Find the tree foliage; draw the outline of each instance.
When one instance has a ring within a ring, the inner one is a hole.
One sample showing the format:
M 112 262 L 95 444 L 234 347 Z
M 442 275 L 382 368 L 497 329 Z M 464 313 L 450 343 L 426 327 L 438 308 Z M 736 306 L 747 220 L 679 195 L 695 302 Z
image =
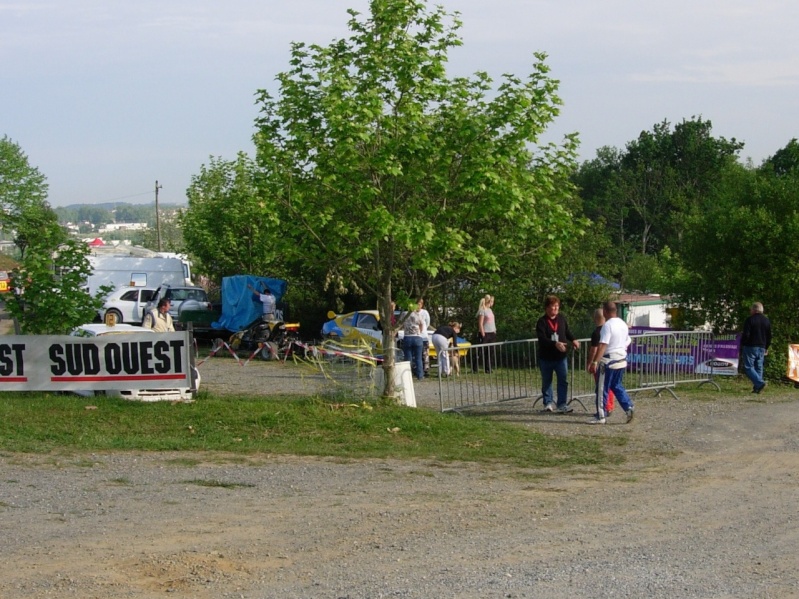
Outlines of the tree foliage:
M 0 221 L 4 229 L 14 229 L 16 243 L 22 252 L 21 265 L 13 271 L 14 286 L 22 293 L 9 294 L 6 300 L 7 309 L 17 320 L 24 334 L 65 334 L 75 327 L 93 320 L 102 304 L 101 300 L 89 296 L 82 288 L 90 270 L 88 259 L 88 247 L 80 242 L 68 240 L 65 232 L 58 223 L 58 217 L 46 201 L 47 187 L 45 177 L 30 164 L 19 146 L 4 137 L 0 142 Z
M 683 260 L 687 273 L 676 288 L 685 305 L 692 308 L 702 319 L 712 323 L 717 331 L 739 331 L 753 301 L 762 301 L 772 322 L 775 335 L 773 346 L 779 348 L 799 340 L 799 313 L 796 308 L 799 285 L 799 172 L 778 175 L 773 169 L 752 170 L 741 173 L 725 199 L 692 219 L 686 231 Z M 784 361 L 772 361 L 772 376 L 784 374 Z
M 46 246 L 32 245 L 21 266 L 12 273 L 15 284 L 22 290 L 21 294 L 9 294 L 6 304 L 9 311 L 19 324 L 23 334 L 66 334 L 76 327 L 94 320 L 103 303 L 101 297 L 111 289 L 103 287 L 96 297 L 91 297 L 83 288 L 86 279 L 92 271 L 87 256 L 90 249 L 80 241 L 68 240 L 54 251 Z
M 255 140 L 264 189 L 275 204 L 285 236 L 292 243 L 286 248 L 325 268 L 328 280 L 355 286 L 377 297 L 383 321 L 387 323 L 392 298 L 424 294 L 429 283 L 500 270 L 509 260 L 528 255 L 549 262 L 560 254 L 562 245 L 581 229 L 582 221 L 565 207 L 574 190 L 568 179 L 574 165 L 575 139 L 567 138 L 563 146 L 536 147 L 539 138 L 558 113 L 557 82 L 550 77 L 542 55 L 536 55 L 532 73 L 525 79 L 506 74 L 496 90 L 488 75 L 480 72 L 469 78 L 448 78 L 445 70 L 448 52 L 460 44 L 458 17 L 449 17 L 440 7 L 428 10 L 424 1 L 372 0 L 367 19 L 350 10 L 350 38 L 333 41 L 328 47 L 293 44 L 290 70 L 278 76 L 280 91 L 277 100 L 264 90 L 258 94 L 261 111 Z M 390 347 L 390 332 L 386 326 L 384 345 Z
M 639 254 L 655 256 L 669 248 L 679 253 L 682 236 L 687 222 L 693 215 L 714 204 L 728 177 L 742 168 L 737 162 L 737 154 L 744 147 L 742 143 L 712 136 L 712 122 L 696 117 L 673 126 L 667 121 L 656 124 L 651 131 L 643 131 L 637 139 L 629 142 L 624 152 L 611 148 L 602 148 L 597 154 L 597 158 L 582 164 L 575 178 L 590 216 L 605 219 L 616 250 L 614 258 L 619 262 L 622 280 L 628 269 L 632 269 L 634 279 L 639 275 L 642 260 L 633 258 Z
M 35 167 L 30 164 L 27 157 L 18 145 L 5 136 L 0 141 L 0 228 L 13 232 L 13 238 L 23 257 L 30 244 L 38 239 L 55 245 L 66 237 L 58 224 L 58 220 L 46 200 L 48 187 L 44 175 Z
M 778 176 L 782 176 L 799 172 L 799 143 L 796 138 L 792 138 L 785 147 L 779 150 L 765 161 L 760 170 L 772 170 Z
M 240 274 L 274 274 L 279 267 L 281 254 L 277 242 L 283 233 L 274 205 L 258 184 L 258 172 L 252 159 L 241 153 L 234 162 L 213 157 L 207 166 L 202 166 L 199 174 L 193 177 L 187 193 L 188 208 L 179 219 L 185 244 L 200 263 L 197 267 L 218 282 L 222 277 Z

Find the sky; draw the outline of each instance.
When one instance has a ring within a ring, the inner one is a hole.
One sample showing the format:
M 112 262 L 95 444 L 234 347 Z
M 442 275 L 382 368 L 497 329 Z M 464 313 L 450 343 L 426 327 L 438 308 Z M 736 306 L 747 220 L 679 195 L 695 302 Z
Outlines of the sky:
M 158 180 L 160 202 L 182 204 L 191 179 L 212 156 L 232 160 L 240 150 L 252 154 L 257 89 L 277 93 L 276 75 L 287 69 L 291 42 L 324 44 L 348 36 L 346 9 L 369 12 L 366 0 L 0 0 L 0 134 L 18 144 L 49 182 L 49 202 L 54 206 L 115 201 L 153 203 Z M 503 73 L 528 76 L 536 52 L 546 52 L 551 77 L 560 80 L 561 113 L 542 141 L 560 141 L 565 133 L 579 133 L 581 161 L 593 159 L 600 146 L 621 148 L 664 119 L 673 124 L 697 116 L 713 123 L 713 135 L 746 143 L 740 157 L 757 165 L 799 135 L 799 3 L 794 0 L 646 0 L 439 0 L 446 10 L 461 13 L 463 46 L 450 52 L 449 75 L 461 76 L 484 70 L 497 81 Z

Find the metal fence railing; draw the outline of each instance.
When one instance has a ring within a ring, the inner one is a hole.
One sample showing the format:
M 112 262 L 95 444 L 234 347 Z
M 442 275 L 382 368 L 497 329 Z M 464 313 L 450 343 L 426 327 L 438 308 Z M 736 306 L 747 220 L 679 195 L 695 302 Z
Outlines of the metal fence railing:
M 534 407 L 541 401 L 541 373 L 538 367 L 538 340 L 522 340 L 470 346 L 469 350 L 450 348 L 450 362 L 459 364 L 459 368 L 453 367 L 451 375 L 444 378 L 439 371 L 438 384 L 441 411 L 453 411 L 523 399 L 531 399 Z M 676 398 L 675 388 L 682 383 L 714 384 L 712 368 L 702 370 L 698 365 L 713 352 L 714 342 L 712 333 L 703 331 L 674 331 L 632 336 L 632 343 L 628 351 L 628 366 L 625 375 L 625 388 L 631 393 L 654 391 L 657 395 L 666 390 Z M 591 341 L 582 339 L 578 350 L 570 351 L 568 401 L 580 404 L 586 411 L 593 409 L 595 393 L 595 379 L 585 368 Z

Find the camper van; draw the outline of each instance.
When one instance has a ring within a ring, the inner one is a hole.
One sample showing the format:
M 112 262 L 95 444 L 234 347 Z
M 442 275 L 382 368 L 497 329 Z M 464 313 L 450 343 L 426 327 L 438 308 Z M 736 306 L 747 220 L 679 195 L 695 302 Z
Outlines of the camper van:
M 187 260 L 175 257 L 149 257 L 106 255 L 93 255 L 88 258 L 92 266 L 93 271 L 87 280 L 87 290 L 93 296 L 97 294 L 102 286 L 112 286 L 115 290 L 124 287 L 141 287 L 156 288 L 165 284 L 175 286 L 192 286 L 190 266 Z

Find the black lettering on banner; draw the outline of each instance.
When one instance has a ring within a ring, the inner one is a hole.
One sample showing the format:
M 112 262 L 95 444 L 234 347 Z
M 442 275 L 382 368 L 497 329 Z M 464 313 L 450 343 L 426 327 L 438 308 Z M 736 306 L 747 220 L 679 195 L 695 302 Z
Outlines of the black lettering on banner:
M 168 342 L 162 341 L 135 343 L 131 342 L 121 343 L 108 343 L 105 347 L 104 354 L 106 371 L 111 375 L 116 375 L 122 372 L 129 374 L 145 374 L 174 372 L 183 373 L 182 356 L 182 350 L 185 345 L 185 340 L 173 340 Z
M 152 350 L 153 342 L 139 342 L 139 357 L 141 365 L 141 374 L 154 374 L 154 369 L 152 363 Z
M 139 374 L 139 357 L 135 343 L 127 342 L 122 344 L 122 361 L 123 369 L 126 374 Z
M 143 348 L 136 342 L 125 342 L 121 343 L 110 343 L 105 346 L 105 364 L 107 372 L 112 375 L 116 375 L 122 372 L 128 374 L 153 373 L 152 369 L 147 363 L 150 359 L 150 350 L 153 342 L 144 342 L 142 345 L 148 346 Z
M 76 353 L 74 344 L 67 344 L 65 347 L 67 370 L 70 375 L 75 375 L 82 374 L 82 363 L 81 354 L 79 350 Z
M 64 347 L 58 344 L 54 344 L 49 347 L 49 355 L 51 362 L 51 373 L 55 376 L 62 376 L 66 371 L 66 363 L 63 357 L 64 351 Z
M 96 345 L 88 344 L 66 344 L 65 348 L 66 358 L 66 368 L 70 375 L 96 375 L 100 370 L 99 350 Z
M 101 365 L 99 353 L 99 349 L 96 345 L 90 344 L 82 344 L 82 349 L 84 369 L 84 374 L 89 375 L 95 375 L 99 373 L 101 369 Z
M 181 373 L 183 372 L 182 360 L 182 353 L 181 351 L 184 346 L 184 340 L 178 339 L 170 341 L 170 344 L 173 349 L 173 355 L 175 366 L 174 371 Z
M 170 372 L 171 368 L 171 362 L 169 352 L 169 344 L 165 341 L 159 341 L 155 343 L 154 351 L 154 355 L 157 362 L 155 368 L 157 372 L 161 374 Z
M 24 363 L 23 352 L 25 348 L 25 344 L 0 344 L 0 376 L 6 376 L 11 375 L 22 376 L 24 373 Z M 13 358 L 9 355 L 13 352 Z M 16 364 L 16 372 L 13 371 Z
M 106 370 L 109 374 L 114 375 L 119 374 L 122 368 L 121 351 L 119 345 L 116 343 L 108 343 L 105 347 L 104 353 Z

